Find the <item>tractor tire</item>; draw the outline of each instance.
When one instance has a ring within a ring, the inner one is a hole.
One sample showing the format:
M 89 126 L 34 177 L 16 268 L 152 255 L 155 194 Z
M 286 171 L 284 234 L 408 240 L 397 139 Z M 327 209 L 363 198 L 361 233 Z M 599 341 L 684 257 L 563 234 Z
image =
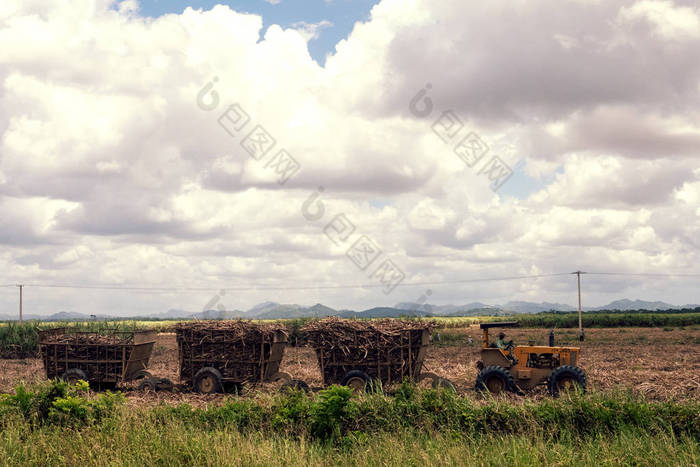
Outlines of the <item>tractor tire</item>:
M 76 368 L 70 368 L 62 375 L 61 379 L 67 382 L 72 385 L 77 383 L 80 380 L 89 381 L 84 371 L 80 369 Z
M 549 393 L 554 397 L 558 397 L 561 390 L 568 390 L 578 388 L 585 393 L 586 389 L 586 376 L 583 370 L 577 366 L 565 365 L 556 368 L 552 373 L 547 383 Z
M 351 370 L 344 376 L 341 382 L 341 385 L 350 387 L 354 392 L 363 392 L 368 390 L 371 386 L 372 381 L 370 377 L 364 372 L 360 370 Z
M 193 382 L 194 390 L 199 393 L 206 394 L 210 394 L 221 393 L 223 389 L 222 382 L 223 377 L 219 371 L 212 367 L 206 367 L 199 370 L 195 375 Z
M 511 392 L 516 391 L 516 385 L 512 375 L 507 369 L 499 366 L 486 366 L 478 375 L 475 386 L 476 391 L 481 392 L 487 391 L 493 394 L 499 394 L 506 391 Z

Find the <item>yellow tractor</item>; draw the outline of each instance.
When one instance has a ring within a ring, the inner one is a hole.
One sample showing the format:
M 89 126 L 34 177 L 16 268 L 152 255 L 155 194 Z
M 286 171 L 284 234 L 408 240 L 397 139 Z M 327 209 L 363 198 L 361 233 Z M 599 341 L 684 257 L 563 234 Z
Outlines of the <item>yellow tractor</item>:
M 578 387 L 584 392 L 586 388 L 586 374 L 577 365 L 580 347 L 562 347 L 554 346 L 554 333 L 550 331 L 549 346 L 514 346 L 512 341 L 500 347 L 494 343 L 489 344 L 489 328 L 517 327 L 518 322 L 501 322 L 499 323 L 484 323 L 479 326 L 483 332 L 483 347 L 481 351 L 481 360 L 477 362 L 478 374 L 475 387 L 477 391 L 487 391 L 497 394 L 505 391 L 518 392 L 531 389 L 540 384 L 546 384 L 550 394 L 557 397 L 561 391 Z

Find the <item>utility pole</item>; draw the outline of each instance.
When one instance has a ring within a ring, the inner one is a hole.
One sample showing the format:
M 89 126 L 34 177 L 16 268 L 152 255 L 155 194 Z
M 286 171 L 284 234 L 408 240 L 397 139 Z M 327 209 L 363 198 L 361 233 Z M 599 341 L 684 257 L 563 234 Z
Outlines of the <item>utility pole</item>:
M 23 317 L 22 318 L 23 310 L 23 289 L 24 285 L 18 284 L 17 286 L 19 289 L 19 322 L 21 325 L 22 321 Z
M 581 289 L 581 275 L 586 273 L 579 270 L 573 273 L 577 275 L 578 285 L 578 310 L 579 332 L 579 340 L 584 342 L 584 333 L 582 323 L 582 312 Z

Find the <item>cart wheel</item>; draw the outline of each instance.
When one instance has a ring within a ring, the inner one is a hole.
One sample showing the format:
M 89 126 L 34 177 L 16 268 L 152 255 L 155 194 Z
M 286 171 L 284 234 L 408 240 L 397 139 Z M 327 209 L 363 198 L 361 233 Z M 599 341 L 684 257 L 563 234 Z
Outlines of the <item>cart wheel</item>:
M 218 370 L 212 367 L 206 367 L 199 370 L 196 374 L 193 381 L 194 390 L 200 393 L 207 394 L 220 393 L 222 390 L 222 375 Z
M 295 379 L 291 379 L 283 384 L 280 389 L 281 392 L 286 392 L 294 390 L 302 390 L 306 393 L 310 392 L 310 389 L 307 383 L 302 380 Z
M 157 390 L 162 391 L 172 391 L 174 388 L 174 383 L 170 380 L 167 378 L 154 378 L 156 381 L 156 386 Z
M 141 370 L 137 371 L 132 378 L 133 380 L 148 379 L 152 377 L 152 375 L 149 371 L 145 370 Z
M 370 377 L 364 372 L 360 370 L 350 370 L 344 377 L 341 382 L 341 385 L 350 387 L 354 392 L 360 392 L 365 391 L 369 388 L 371 381 Z
M 140 382 L 141 383 L 137 386 L 139 391 L 148 392 L 156 392 L 157 390 L 157 386 L 155 382 L 154 382 L 152 378 L 147 378 Z
M 62 379 L 72 385 L 76 384 L 79 380 L 88 381 L 88 379 L 84 371 L 80 369 L 76 368 L 71 368 L 66 371 L 63 375 L 61 379 Z

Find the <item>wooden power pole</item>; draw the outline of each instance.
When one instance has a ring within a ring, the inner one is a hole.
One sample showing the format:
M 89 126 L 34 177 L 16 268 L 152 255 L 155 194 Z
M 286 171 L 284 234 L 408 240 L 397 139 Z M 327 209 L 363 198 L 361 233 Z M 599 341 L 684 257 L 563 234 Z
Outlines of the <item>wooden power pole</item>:
M 23 289 L 24 285 L 19 284 L 21 285 L 17 285 L 19 289 L 19 322 L 21 325 L 23 318 Z
M 582 324 L 582 311 L 581 288 L 581 275 L 586 273 L 581 271 L 577 271 L 571 274 L 577 274 L 578 288 L 578 312 L 579 334 L 579 340 L 584 342 L 584 332 Z

